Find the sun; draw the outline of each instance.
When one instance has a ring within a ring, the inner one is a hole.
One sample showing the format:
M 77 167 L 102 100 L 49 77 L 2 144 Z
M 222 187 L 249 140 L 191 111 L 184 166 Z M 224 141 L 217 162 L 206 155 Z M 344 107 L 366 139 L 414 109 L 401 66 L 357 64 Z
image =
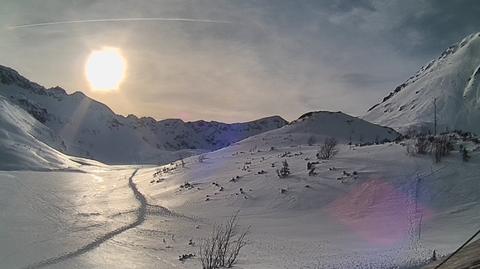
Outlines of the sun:
M 99 91 L 110 91 L 119 89 L 120 85 L 124 81 L 126 70 L 126 61 L 121 52 L 120 49 L 112 47 L 104 47 L 99 50 L 95 50 L 90 53 L 85 65 L 85 74 L 92 90 Z

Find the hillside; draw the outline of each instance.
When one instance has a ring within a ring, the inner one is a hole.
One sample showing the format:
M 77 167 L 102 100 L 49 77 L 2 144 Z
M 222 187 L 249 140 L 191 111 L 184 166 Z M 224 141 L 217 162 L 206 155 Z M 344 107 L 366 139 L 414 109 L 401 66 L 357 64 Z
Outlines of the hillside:
M 65 168 L 76 165 L 71 160 L 61 153 L 53 149 L 41 141 L 48 141 L 52 144 L 58 143 L 58 138 L 46 127 L 40 123 L 29 114 L 20 108 L 10 103 L 0 95 L 0 170 L 16 170 L 18 169 L 41 170 Z
M 307 113 L 301 116 L 284 127 L 260 134 L 241 141 L 236 144 L 251 144 L 252 147 L 266 148 L 278 146 L 282 147 L 289 145 L 294 146 L 312 144 L 322 144 L 325 138 L 334 137 L 339 143 L 346 144 L 368 144 L 379 143 L 383 141 L 393 141 L 399 134 L 395 130 L 368 122 L 362 119 L 345 114 L 341 112 L 317 111 Z
M 478 180 L 478 144 L 468 144 L 468 148 L 473 151 L 471 163 L 462 162 L 460 153 L 455 151 L 441 163 L 435 164 L 430 156 L 409 156 L 403 143 L 390 143 L 367 146 L 340 146 L 338 155 L 330 160 L 318 160 L 315 156 L 319 149 L 318 145 L 288 145 L 267 149 L 259 147 L 253 151 L 250 143 L 241 143 L 205 155 L 201 162 L 197 157 L 186 158 L 184 169 L 178 164 L 143 170 L 138 174 L 137 181 L 143 192 L 147 194 L 149 203 L 166 207 L 177 214 L 197 220 L 198 229 L 181 228 L 180 233 L 184 242 L 191 238 L 196 242 L 209 231 L 205 223 L 215 223 L 239 209 L 242 225 L 251 227 L 250 242 L 241 261 L 239 268 L 416 268 L 430 258 L 434 250 L 441 256 L 452 251 L 477 228 L 480 196 Z M 291 173 L 288 177 L 279 178 L 276 173 L 285 159 L 288 163 Z M 314 174 L 310 176 L 306 168 L 308 162 L 317 162 Z M 198 258 L 183 264 L 184 268 L 195 268 Z M 263 143 L 262 134 L 248 139 Z M 181 248 L 181 243 L 167 243 Z M 187 253 L 196 250 L 186 248 Z M 298 134 L 292 134 L 294 141 Z
M 281 127 L 287 123 L 281 117 L 275 116 L 244 123 L 226 124 L 227 123 L 201 121 L 187 122 L 177 119 L 172 119 L 157 121 L 152 118 L 139 118 L 133 115 L 126 117 L 116 114 L 107 106 L 92 99 L 80 92 L 69 94 L 63 89 L 59 87 L 47 89 L 23 77 L 15 71 L 9 68 L 0 66 L 0 93 L 12 103 L 22 108 L 41 123 L 47 127 L 58 137 L 60 144 L 48 140 L 42 141 L 62 152 L 71 155 L 85 157 L 109 163 L 165 163 L 201 152 L 215 150 L 256 134 Z
M 446 50 L 436 59 L 423 66 L 418 72 L 396 88 L 379 103 L 370 108 L 363 119 L 394 128 L 398 130 L 405 130 L 412 126 L 433 132 L 434 112 L 434 100 L 436 98 L 438 130 L 441 131 L 458 129 L 480 133 L 480 84 L 480 32 L 469 36 Z

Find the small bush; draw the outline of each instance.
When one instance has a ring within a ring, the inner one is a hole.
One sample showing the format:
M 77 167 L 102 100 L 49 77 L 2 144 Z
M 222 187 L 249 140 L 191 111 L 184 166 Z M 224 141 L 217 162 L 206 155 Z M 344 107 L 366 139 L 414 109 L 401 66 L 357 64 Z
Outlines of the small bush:
M 337 147 L 337 141 L 335 138 L 331 137 L 332 138 L 326 138 L 323 143 L 320 150 L 317 154 L 317 158 L 325 160 L 330 159 L 335 156 L 338 152 Z
M 243 230 L 241 230 L 238 224 L 238 212 L 232 216 L 223 224 L 219 225 L 215 225 L 209 238 L 203 240 L 199 247 L 199 254 L 203 269 L 231 268 L 236 262 L 241 249 L 247 244 L 247 236 L 249 232 L 248 228 Z
M 290 175 L 290 171 L 288 162 L 285 159 L 282 163 L 282 168 L 280 170 L 276 170 L 279 178 L 284 178 L 289 176 Z
M 407 144 L 407 153 L 410 155 L 417 155 L 415 154 L 425 155 L 431 152 L 434 139 L 434 137 L 432 136 L 421 136 L 419 135 L 411 142 Z
M 430 143 L 428 139 L 424 136 L 420 136 L 416 138 L 415 143 L 415 152 L 418 154 L 424 155 L 428 153 L 430 147 Z

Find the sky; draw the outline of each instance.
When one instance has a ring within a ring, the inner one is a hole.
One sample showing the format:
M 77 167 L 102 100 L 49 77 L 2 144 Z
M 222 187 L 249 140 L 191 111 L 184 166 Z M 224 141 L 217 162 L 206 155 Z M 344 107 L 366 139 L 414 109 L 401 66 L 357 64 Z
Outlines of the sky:
M 157 119 L 176 118 L 187 120 L 212 120 L 228 122 L 248 121 L 277 114 L 291 121 L 306 112 L 320 110 L 340 111 L 359 116 L 446 48 L 469 34 L 480 31 L 480 1 L 474 0 L 190 0 L 0 0 L 0 65 L 11 67 L 30 79 L 46 87 L 61 86 L 69 92 L 82 91 L 89 96 L 104 103 L 117 113 L 124 115 L 150 116 Z M 86 79 L 84 67 L 89 53 L 104 46 L 115 47 L 121 51 L 127 62 L 126 78 L 117 91 L 105 92 L 92 91 Z M 14 26 L 66 21 L 104 20 L 110 21 L 83 23 L 66 23 L 24 27 Z M 159 18 L 159 20 L 139 21 L 128 18 Z

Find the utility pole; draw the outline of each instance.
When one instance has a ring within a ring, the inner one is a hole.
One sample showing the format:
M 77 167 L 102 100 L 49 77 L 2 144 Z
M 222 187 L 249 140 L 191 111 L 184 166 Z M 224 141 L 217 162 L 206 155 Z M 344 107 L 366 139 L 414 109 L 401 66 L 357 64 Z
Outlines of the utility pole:
M 437 108 L 436 104 L 437 98 L 434 98 L 434 136 L 436 136 L 437 132 Z

